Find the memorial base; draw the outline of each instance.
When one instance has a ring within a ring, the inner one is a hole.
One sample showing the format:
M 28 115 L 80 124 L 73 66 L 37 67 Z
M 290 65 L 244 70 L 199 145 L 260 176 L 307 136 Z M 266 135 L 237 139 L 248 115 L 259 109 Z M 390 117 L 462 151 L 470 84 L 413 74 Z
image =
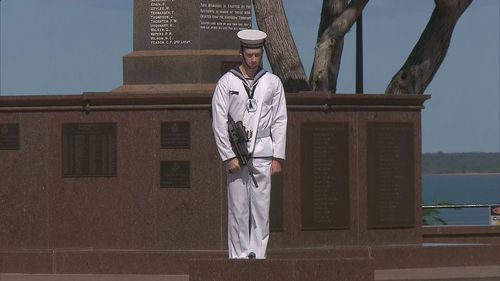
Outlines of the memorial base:
M 162 84 L 149 84 L 137 85 L 139 84 L 131 85 L 124 85 L 115 89 L 110 92 L 113 94 L 149 94 L 153 93 L 162 94 L 182 94 L 203 93 L 211 96 L 217 84 L 209 83 L 206 84 L 172 84 L 168 85 Z
M 172 50 L 150 51 L 136 51 L 126 55 L 123 59 L 123 63 L 124 85 L 163 84 L 214 84 L 221 76 L 224 73 L 235 65 L 239 65 L 240 61 L 239 51 L 234 49 L 228 50 L 202 50 L 190 49 L 188 50 Z
M 298 281 L 346 280 L 367 281 L 395 281 L 414 280 L 423 281 L 450 280 L 485 281 L 500 280 L 500 245 L 486 244 L 445 244 L 395 245 L 374 246 L 330 247 L 271 249 L 266 260 L 228 260 L 226 251 L 189 251 L 74 249 L 0 251 L 0 280 L 18 280 L 41 281 L 69 280 L 63 277 L 78 277 L 70 280 L 122 280 L 201 281 L 249 280 Z
M 341 259 L 304 259 L 298 258 L 296 259 L 246 260 L 229 260 L 225 259 L 217 260 L 194 260 L 190 262 L 190 281 L 232 281 L 236 280 L 243 281 L 251 281 L 255 280 L 264 281 L 275 281 L 279 280 L 296 281 L 316 281 L 339 280 L 373 281 L 374 277 L 373 259 L 369 258 Z

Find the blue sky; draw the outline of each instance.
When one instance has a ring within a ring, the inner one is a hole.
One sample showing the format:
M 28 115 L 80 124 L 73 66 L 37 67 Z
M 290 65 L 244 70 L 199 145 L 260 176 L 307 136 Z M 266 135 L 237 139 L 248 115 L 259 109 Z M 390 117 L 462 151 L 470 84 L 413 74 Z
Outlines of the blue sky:
M 0 89 L 2 95 L 71 94 L 93 91 L 108 91 L 122 85 L 122 56 L 132 51 L 132 34 L 133 0 L 1 0 L 1 80 Z M 445 60 L 426 91 L 432 98 L 424 104 L 422 129 L 423 139 L 423 152 L 466 152 L 470 151 L 495 152 L 500 151 L 500 93 L 499 20 L 500 0 L 475 0 L 458 22 Z M 434 7 L 434 0 L 371 0 L 364 10 L 364 88 L 366 93 L 383 93 L 388 82 L 404 62 L 425 27 Z M 322 0 L 283 0 L 292 31 L 307 74 L 310 70 L 322 4 Z M 354 49 L 355 28 L 347 34 L 338 85 L 338 93 L 353 93 L 355 84 Z

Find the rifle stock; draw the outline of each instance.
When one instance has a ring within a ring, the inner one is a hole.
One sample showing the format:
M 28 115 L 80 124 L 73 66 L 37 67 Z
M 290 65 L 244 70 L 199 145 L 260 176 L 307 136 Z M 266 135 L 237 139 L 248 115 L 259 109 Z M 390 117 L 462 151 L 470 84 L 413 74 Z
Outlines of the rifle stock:
M 247 166 L 249 160 L 251 156 L 247 148 L 247 143 L 249 139 L 242 121 L 235 122 L 231 115 L 228 115 L 228 130 L 230 142 L 233 150 L 236 156 L 239 161 L 241 166 Z M 251 170 L 249 168 L 249 173 L 255 186 L 258 187 L 257 182 Z

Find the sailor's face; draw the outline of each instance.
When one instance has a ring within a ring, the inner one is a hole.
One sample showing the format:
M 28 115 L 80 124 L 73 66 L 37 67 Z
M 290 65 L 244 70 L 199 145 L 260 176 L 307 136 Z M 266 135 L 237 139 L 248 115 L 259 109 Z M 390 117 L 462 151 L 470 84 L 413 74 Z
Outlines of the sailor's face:
M 261 64 L 263 49 L 261 48 L 243 48 L 242 52 L 242 56 L 246 63 L 246 66 L 251 69 L 255 69 L 259 67 Z

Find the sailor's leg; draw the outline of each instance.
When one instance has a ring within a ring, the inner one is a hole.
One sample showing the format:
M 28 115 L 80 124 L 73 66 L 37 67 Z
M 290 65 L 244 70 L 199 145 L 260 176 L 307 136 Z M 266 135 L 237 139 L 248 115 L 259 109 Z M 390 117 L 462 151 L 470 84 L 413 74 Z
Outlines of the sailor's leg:
M 242 167 L 241 170 L 234 174 L 227 174 L 228 214 L 228 252 L 229 258 L 247 258 L 249 251 L 250 242 L 249 241 L 249 194 L 247 185 L 248 181 L 248 171 L 247 167 Z
M 251 212 L 250 217 L 251 222 L 250 237 L 250 251 L 255 253 L 256 259 L 262 259 L 266 258 L 266 251 L 269 238 L 269 215 L 270 203 L 271 181 L 270 171 L 271 167 L 271 159 L 253 159 L 253 167 L 258 171 L 255 175 L 258 185 L 258 189 L 251 182 L 250 187 L 250 208 Z

